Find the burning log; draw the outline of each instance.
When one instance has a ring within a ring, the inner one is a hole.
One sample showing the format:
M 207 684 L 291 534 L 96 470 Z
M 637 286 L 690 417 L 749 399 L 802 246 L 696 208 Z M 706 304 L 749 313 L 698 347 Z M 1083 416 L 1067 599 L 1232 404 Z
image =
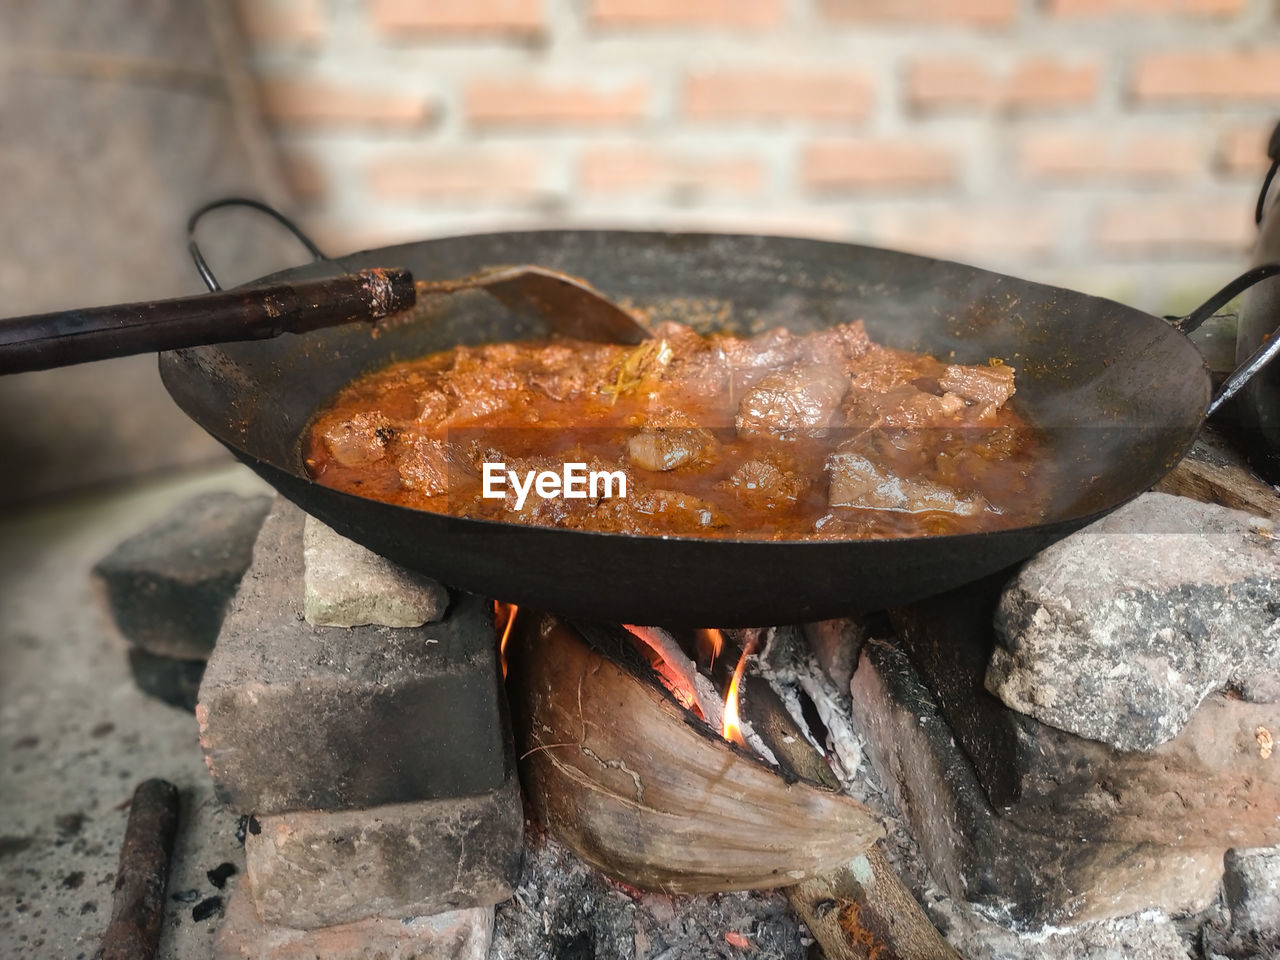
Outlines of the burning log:
M 618 631 L 579 629 L 547 615 L 525 615 L 522 610 L 511 645 L 513 678 L 510 692 L 526 797 L 545 827 L 583 859 L 613 877 L 636 886 L 674 893 L 702 893 L 783 887 L 830 873 L 871 848 L 883 832 L 874 814 L 846 795 L 800 780 L 790 782 L 708 726 L 644 673 L 647 665 Z
M 936 930 L 878 849 L 873 849 L 828 875 L 806 880 L 787 890 L 789 900 L 821 944 L 829 960 L 963 960 Z

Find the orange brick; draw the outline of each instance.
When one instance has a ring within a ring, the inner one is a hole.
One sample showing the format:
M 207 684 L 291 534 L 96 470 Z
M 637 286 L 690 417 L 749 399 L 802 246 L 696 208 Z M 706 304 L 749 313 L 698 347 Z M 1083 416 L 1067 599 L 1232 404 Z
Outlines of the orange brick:
M 758 192 L 763 182 L 763 171 L 759 160 L 749 156 L 694 156 L 665 152 L 648 148 L 637 148 L 600 146 L 587 149 L 581 157 L 578 173 L 580 186 L 591 192 L 622 192 L 658 189 L 676 191 L 753 194 Z
M 239 23 L 246 37 L 255 44 L 292 44 L 313 45 L 322 40 L 325 32 L 325 19 L 320 0 L 239 0 L 237 7 Z
M 986 27 L 1000 27 L 1014 23 L 1018 15 L 1018 0 L 904 0 L 821 0 L 819 5 L 822 15 L 832 21 L 845 23 L 910 22 L 925 24 L 963 24 Z
M 464 91 L 464 112 L 468 122 L 476 127 L 594 127 L 625 124 L 641 120 L 646 116 L 651 94 L 650 87 L 640 81 L 612 87 L 588 83 L 553 83 L 513 78 L 472 81 Z
M 1145 56 L 1138 61 L 1132 80 L 1132 93 L 1140 101 L 1181 102 L 1268 101 L 1280 99 L 1280 49 L 1204 52 L 1169 52 Z
M 872 189 L 884 187 L 900 187 L 913 188 L 939 186 L 953 183 L 957 178 L 956 160 L 953 154 L 940 146 L 912 141 L 872 140 L 819 140 L 804 146 L 801 158 L 801 181 L 811 190 Z
M 421 126 L 434 117 L 436 107 L 429 96 L 386 93 L 370 89 L 348 87 L 321 80 L 297 80 L 275 77 L 266 79 L 260 85 L 259 92 L 264 116 L 270 123 L 291 127 L 349 127 L 412 128 Z
M 1097 97 L 1101 69 L 1096 62 L 1068 62 L 1047 58 L 1028 58 L 1016 63 L 1006 70 L 1000 70 L 981 60 L 962 58 L 929 58 L 916 60 L 909 65 L 906 84 L 908 102 L 913 109 L 924 111 L 961 108 L 991 109 L 1024 112 L 1049 109 L 1064 109 L 1088 104 Z
M 910 211 L 890 210 L 878 214 L 871 219 L 870 241 L 884 246 L 968 262 L 978 260 L 998 264 L 1003 260 L 1041 258 L 1051 253 L 1061 233 L 1059 219 L 1053 211 L 1044 209 L 991 210 L 985 206 L 979 209 Z
M 1137 15 L 1165 15 L 1228 16 L 1239 13 L 1244 9 L 1246 0 L 1048 0 L 1047 9 L 1050 15 L 1065 17 L 1087 17 Z
M 486 199 L 530 199 L 542 193 L 543 169 L 537 156 L 531 153 L 461 151 L 452 153 L 424 152 L 385 155 L 375 159 L 367 170 L 367 185 L 371 195 L 389 201 L 469 202 Z
M 683 91 L 683 111 L 686 117 L 703 120 L 754 120 L 783 121 L 791 119 L 842 121 L 860 121 L 869 115 L 873 102 L 872 86 L 865 74 L 852 71 L 780 71 L 739 69 L 698 72 L 687 77 Z
M 385 35 L 412 34 L 530 35 L 542 33 L 546 26 L 545 0 L 371 0 L 371 18 L 376 29 Z
M 1229 130 L 1220 137 L 1215 157 L 1215 168 L 1223 174 L 1257 177 L 1265 173 L 1270 164 L 1267 149 L 1271 125 L 1260 123 L 1254 126 Z
M 1073 132 L 1054 132 L 1031 134 L 1023 141 L 1020 151 L 1020 167 L 1023 175 L 1037 180 L 1060 181 L 1094 180 L 1151 181 L 1178 179 L 1192 176 L 1201 168 L 1203 161 L 1202 138 L 1191 135 L 1165 135 L 1117 136 L 1108 130 L 1089 133 Z
M 1095 99 L 1099 87 L 1100 69 L 1097 63 L 1070 63 L 1044 58 L 1031 58 L 1018 63 L 1006 80 L 1003 92 L 1003 102 L 1011 108 L 1024 110 L 1045 107 L 1067 107 L 1088 104 Z
M 301 202 L 311 202 L 322 198 L 330 190 L 327 176 L 313 157 L 298 152 L 288 152 L 280 156 L 280 172 L 293 197 Z
M 785 16 L 785 0 L 592 0 L 588 13 L 588 21 L 594 27 L 608 29 L 627 28 L 692 27 L 762 29 L 779 25 Z
M 1096 224 L 1095 237 L 1100 245 L 1117 254 L 1169 256 L 1211 253 L 1223 255 L 1242 255 L 1252 242 L 1255 230 L 1252 220 L 1252 203 L 1250 198 L 1228 197 L 1218 201 L 1208 200 L 1190 201 L 1160 196 L 1141 201 L 1116 202 L 1103 208 Z

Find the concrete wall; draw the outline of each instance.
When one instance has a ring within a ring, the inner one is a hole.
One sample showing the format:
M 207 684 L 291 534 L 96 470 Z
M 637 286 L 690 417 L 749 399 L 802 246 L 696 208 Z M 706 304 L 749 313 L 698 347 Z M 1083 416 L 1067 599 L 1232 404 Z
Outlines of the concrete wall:
M 241 5 L 263 106 L 309 224 L 336 250 L 431 235 L 546 224 L 635 225 L 778 232 L 857 240 L 929 252 L 1104 293 L 1160 312 L 1187 306 L 1245 264 L 1267 135 L 1280 112 L 1280 4 L 1273 0 L 379 0 L 246 0 Z

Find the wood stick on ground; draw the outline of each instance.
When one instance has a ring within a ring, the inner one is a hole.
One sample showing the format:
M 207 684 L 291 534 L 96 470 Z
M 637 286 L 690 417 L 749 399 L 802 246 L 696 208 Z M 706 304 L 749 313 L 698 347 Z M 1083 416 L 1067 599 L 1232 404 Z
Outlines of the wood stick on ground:
M 99 957 L 103 960 L 150 960 L 156 955 L 164 912 L 166 886 L 178 819 L 178 791 L 174 785 L 161 779 L 149 779 L 139 785 L 133 796 L 118 864 L 111 919 L 103 938 Z
M 809 879 L 787 889 L 788 899 L 822 946 L 828 960 L 963 960 L 942 937 L 887 862 L 877 846 L 841 868 L 824 876 Z

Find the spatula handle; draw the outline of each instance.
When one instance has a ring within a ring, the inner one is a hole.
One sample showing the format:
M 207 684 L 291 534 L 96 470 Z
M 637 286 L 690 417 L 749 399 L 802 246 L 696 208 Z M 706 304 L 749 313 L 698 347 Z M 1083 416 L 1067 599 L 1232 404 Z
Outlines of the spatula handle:
M 271 338 L 286 332 L 298 333 L 355 321 L 372 322 L 412 306 L 416 300 L 412 275 L 403 269 L 371 269 L 352 274 L 213 293 L 187 298 L 82 309 L 0 320 L 0 374 L 43 369 L 100 359 L 214 343 Z

